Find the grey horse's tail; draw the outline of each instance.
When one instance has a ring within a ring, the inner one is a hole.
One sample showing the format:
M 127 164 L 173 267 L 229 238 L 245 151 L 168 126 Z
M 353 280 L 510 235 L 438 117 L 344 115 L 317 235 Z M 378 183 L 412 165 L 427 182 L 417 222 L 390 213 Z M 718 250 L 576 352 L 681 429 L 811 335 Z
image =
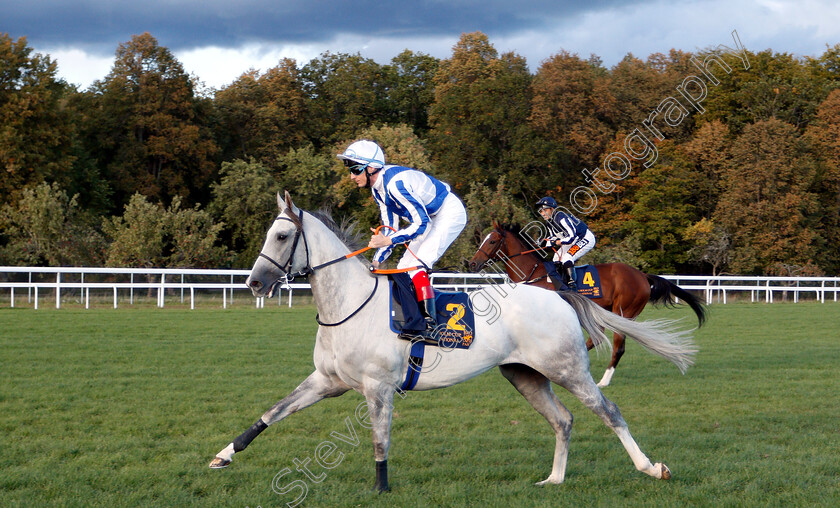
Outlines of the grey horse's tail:
M 676 320 L 664 320 L 636 321 L 625 318 L 601 308 L 585 297 L 571 291 L 559 291 L 557 292 L 575 311 L 582 327 L 589 335 L 596 347 L 609 345 L 610 343 L 602 329 L 607 328 L 621 333 L 637 342 L 649 351 L 674 363 L 683 374 L 694 362 L 693 358 L 698 350 L 691 338 L 692 330 L 678 330 L 675 326 Z

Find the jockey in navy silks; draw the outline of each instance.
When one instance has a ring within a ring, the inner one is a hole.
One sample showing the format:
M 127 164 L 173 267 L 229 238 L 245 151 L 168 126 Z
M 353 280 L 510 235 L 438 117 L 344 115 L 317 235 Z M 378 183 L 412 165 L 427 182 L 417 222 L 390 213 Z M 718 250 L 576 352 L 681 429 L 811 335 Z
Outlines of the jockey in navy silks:
M 450 189 L 449 185 L 415 169 L 394 165 L 386 165 L 384 153 L 379 145 L 369 140 L 360 140 L 351 144 L 338 158 L 343 160 L 350 173 L 350 178 L 360 187 L 370 188 L 374 198 L 379 206 L 382 224 L 394 229 L 382 228 L 386 232 L 373 235 L 367 247 L 378 249 L 374 255 L 372 264 L 375 269 L 389 257 L 394 246 L 400 244 L 408 244 L 408 248 L 397 265 L 398 270 L 422 264 L 425 269 L 417 269 L 408 272 L 414 284 L 418 300 L 426 314 L 427 329 L 418 333 L 425 339 L 432 339 L 436 314 L 434 294 L 430 284 L 427 272 L 445 252 L 465 227 L 467 219 L 466 209 L 461 201 Z M 409 225 L 400 228 L 400 219 L 407 221 Z M 407 332 L 402 338 L 411 339 L 411 334 Z
M 546 246 L 559 246 L 560 250 L 555 252 L 553 260 L 557 267 L 557 271 L 563 275 L 565 284 L 572 290 L 577 290 L 574 265 L 577 260 L 592 249 L 596 242 L 595 236 L 589 229 L 586 224 L 572 215 L 559 209 L 556 201 L 550 197 L 544 197 L 536 203 L 538 211 L 547 222 L 549 227 L 549 233 Z

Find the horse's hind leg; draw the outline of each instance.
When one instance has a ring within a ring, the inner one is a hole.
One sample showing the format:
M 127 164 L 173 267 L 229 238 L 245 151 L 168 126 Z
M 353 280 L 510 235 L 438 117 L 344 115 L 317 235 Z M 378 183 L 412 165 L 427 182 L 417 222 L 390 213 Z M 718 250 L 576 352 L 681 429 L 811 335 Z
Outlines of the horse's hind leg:
M 573 420 L 572 414 L 563 405 L 552 391 L 549 380 L 544 376 L 530 367 L 520 364 L 500 365 L 500 371 L 539 413 L 543 415 L 555 431 L 556 437 L 556 445 L 551 475 L 545 480 L 537 484 L 540 485 L 548 483 L 560 483 L 564 481 L 568 452 L 568 448 Z
M 604 373 L 601 379 L 597 384 L 600 389 L 609 385 L 619 362 L 625 351 L 625 335 L 618 332 L 613 332 L 613 349 L 611 361 Z
M 661 463 L 652 464 L 648 458 L 640 449 L 630 433 L 628 427 L 617 406 L 605 397 L 588 374 L 584 376 L 578 376 L 574 379 L 560 378 L 551 380 L 568 390 L 597 415 L 616 433 L 633 462 L 637 470 L 656 478 L 665 479 L 670 479 L 671 473 L 667 466 Z
M 245 449 L 250 443 L 255 438 L 268 426 L 281 420 L 291 414 L 307 407 L 325 398 L 338 396 L 348 391 L 349 387 L 338 381 L 333 380 L 316 371 L 315 371 L 302 382 L 294 391 L 277 403 L 273 407 L 263 414 L 260 419 L 225 448 L 217 454 L 208 467 L 215 469 L 223 468 L 229 465 L 234 454 Z

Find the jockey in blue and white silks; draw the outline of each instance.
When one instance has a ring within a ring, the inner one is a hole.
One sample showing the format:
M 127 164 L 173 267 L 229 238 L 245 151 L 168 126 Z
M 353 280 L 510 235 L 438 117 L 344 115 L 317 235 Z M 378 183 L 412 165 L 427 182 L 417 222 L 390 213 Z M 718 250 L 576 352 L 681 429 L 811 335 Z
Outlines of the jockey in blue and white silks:
M 372 264 L 376 268 L 389 257 L 394 245 L 407 243 L 414 256 L 407 250 L 398 263 L 396 268 L 407 268 L 421 264 L 430 269 L 464 229 L 467 219 L 466 209 L 460 199 L 453 193 L 448 185 L 421 171 L 403 166 L 386 165 L 383 150 L 374 141 L 363 140 L 352 143 L 339 157 L 350 171 L 350 178 L 360 187 L 369 187 L 379 207 L 382 223 L 394 229 L 372 236 L 368 247 L 377 248 Z M 428 316 L 433 322 L 435 314 L 434 297 L 426 271 L 421 269 L 409 272 L 417 293 L 417 299 L 423 303 Z M 405 227 L 401 227 L 401 219 L 408 223 Z
M 559 246 L 560 250 L 555 252 L 554 261 L 565 278 L 566 285 L 571 289 L 576 290 L 574 263 L 595 246 L 596 240 L 594 235 L 584 222 L 558 208 L 556 201 L 550 197 L 544 197 L 536 203 L 539 213 L 548 223 L 549 234 L 547 240 L 547 246 Z

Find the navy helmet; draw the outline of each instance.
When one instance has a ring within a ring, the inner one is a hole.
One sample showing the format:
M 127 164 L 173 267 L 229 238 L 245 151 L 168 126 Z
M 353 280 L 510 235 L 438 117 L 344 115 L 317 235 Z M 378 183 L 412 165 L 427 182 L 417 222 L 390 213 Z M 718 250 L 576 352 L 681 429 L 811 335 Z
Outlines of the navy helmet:
M 539 210 L 543 208 L 550 208 L 554 209 L 558 207 L 557 202 L 553 198 L 546 196 L 539 200 L 536 204 L 537 209 Z

